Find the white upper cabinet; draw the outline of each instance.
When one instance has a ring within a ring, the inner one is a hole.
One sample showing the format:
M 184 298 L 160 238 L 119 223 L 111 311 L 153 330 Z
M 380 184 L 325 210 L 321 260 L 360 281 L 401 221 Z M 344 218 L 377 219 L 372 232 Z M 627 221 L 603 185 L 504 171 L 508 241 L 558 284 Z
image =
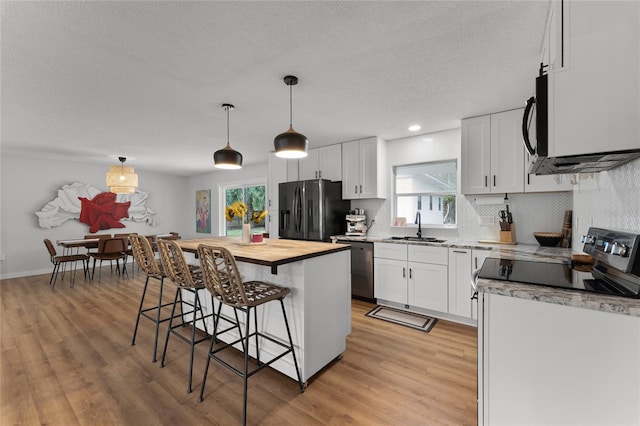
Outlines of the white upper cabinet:
M 305 158 L 298 160 L 300 180 L 321 179 L 327 179 L 333 181 L 342 181 L 342 148 L 341 144 L 337 144 L 308 150 L 308 154 Z
M 521 138 L 522 108 L 489 115 L 462 120 L 461 160 L 462 164 L 461 174 L 462 178 L 461 190 L 463 194 L 510 193 L 522 193 L 524 189 L 524 149 Z
M 384 168 L 386 156 L 386 152 L 385 141 L 376 137 L 372 137 L 366 139 L 343 143 L 342 146 L 342 165 L 343 199 L 355 199 L 386 198 L 386 190 Z
M 559 156 L 634 149 L 640 148 L 640 126 L 637 121 L 640 116 L 640 25 L 640 1 L 554 1 L 546 36 L 548 44 L 542 58 L 548 58 L 549 70 L 549 156 Z

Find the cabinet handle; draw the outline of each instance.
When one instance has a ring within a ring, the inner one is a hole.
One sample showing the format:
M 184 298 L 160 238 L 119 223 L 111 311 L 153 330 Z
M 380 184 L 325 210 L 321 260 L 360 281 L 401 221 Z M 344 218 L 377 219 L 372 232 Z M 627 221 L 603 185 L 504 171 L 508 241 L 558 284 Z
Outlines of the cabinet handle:
M 409 278 L 412 279 L 412 268 L 409 268 Z
M 496 184 L 496 175 L 493 175 L 493 185 L 495 188 Z
M 315 171 L 315 177 L 317 180 L 318 176 L 318 171 Z
M 475 264 L 474 269 L 477 269 L 478 267 L 478 258 L 476 257 L 475 256 L 474 261 L 475 263 L 473 264 Z
M 362 193 L 362 185 L 360 185 L 360 193 Z
M 527 174 L 527 185 L 530 185 L 530 174 Z
M 459 253 L 466 254 L 467 252 L 468 251 L 458 250 L 453 250 L 454 253 Z
M 321 178 L 321 171 L 318 171 L 318 178 Z
M 407 268 L 403 267 L 403 278 L 406 278 L 406 269 Z
M 357 195 L 358 191 L 358 187 L 359 186 L 355 185 L 355 192 Z
M 488 177 L 486 174 L 484 177 L 484 186 L 487 187 L 488 185 Z

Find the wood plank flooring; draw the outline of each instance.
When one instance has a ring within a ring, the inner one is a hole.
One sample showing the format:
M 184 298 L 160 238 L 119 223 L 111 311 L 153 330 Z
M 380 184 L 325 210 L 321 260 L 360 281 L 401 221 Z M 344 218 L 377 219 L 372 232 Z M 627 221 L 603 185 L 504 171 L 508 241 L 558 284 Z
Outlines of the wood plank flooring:
M 153 323 L 142 317 L 135 346 L 130 344 L 138 305 L 144 282 L 144 274 L 136 271 L 135 278 L 121 278 L 104 267 L 101 283 L 84 281 L 81 273 L 77 275 L 74 289 L 70 288 L 67 277 L 52 290 L 48 284 L 48 274 L 0 281 L 1 310 L 0 377 L 0 425 L 227 425 L 240 423 L 242 410 L 242 379 L 213 362 L 210 367 L 203 403 L 197 401 L 206 358 L 207 342 L 197 346 L 194 364 L 194 392 L 187 394 L 188 346 L 174 338 L 170 341 L 165 368 L 152 361 Z M 249 379 L 248 424 L 307 425 L 476 425 L 477 341 L 475 328 L 440 320 L 429 334 L 364 316 L 374 305 L 359 301 L 352 301 L 352 331 L 343 357 L 311 379 L 305 392 L 299 395 L 295 381 L 271 369 L 264 370 Z M 148 301 L 158 300 L 157 281 L 152 281 Z M 173 298 L 174 285 L 168 280 L 165 285 L 166 302 Z M 161 328 L 159 351 L 160 359 L 166 323 Z

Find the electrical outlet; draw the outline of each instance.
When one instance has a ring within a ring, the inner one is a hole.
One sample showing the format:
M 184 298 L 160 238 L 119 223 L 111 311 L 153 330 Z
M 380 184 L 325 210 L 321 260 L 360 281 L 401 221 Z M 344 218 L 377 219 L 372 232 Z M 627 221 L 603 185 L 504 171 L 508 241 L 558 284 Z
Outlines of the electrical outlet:
M 480 216 L 479 220 L 479 224 L 483 226 L 489 226 L 494 225 L 494 217 L 492 216 Z

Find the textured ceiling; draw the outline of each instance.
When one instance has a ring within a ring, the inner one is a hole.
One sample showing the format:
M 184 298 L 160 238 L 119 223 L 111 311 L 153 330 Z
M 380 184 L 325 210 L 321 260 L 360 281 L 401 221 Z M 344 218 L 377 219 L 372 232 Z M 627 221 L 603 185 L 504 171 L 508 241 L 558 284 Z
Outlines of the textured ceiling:
M 34 155 L 105 164 L 113 163 L 109 155 L 135 157 L 128 163 L 137 168 L 189 175 L 213 171 L 212 153 L 226 144 L 226 114 L 220 104 L 231 103 L 237 107 L 230 114 L 230 143 L 244 155 L 245 165 L 265 161 L 273 146 L 273 137 L 287 129 L 289 122 L 289 90 L 281 79 L 288 74 L 298 75 L 300 82 L 293 89 L 293 127 L 308 137 L 311 148 L 376 135 L 388 140 L 407 137 L 409 124 L 420 124 L 424 133 L 459 127 L 461 118 L 519 107 L 532 94 L 549 1 L 290 2 L 286 1 L 258 2 L 45 2 L 1 1 L 1 152 L 27 151 Z

